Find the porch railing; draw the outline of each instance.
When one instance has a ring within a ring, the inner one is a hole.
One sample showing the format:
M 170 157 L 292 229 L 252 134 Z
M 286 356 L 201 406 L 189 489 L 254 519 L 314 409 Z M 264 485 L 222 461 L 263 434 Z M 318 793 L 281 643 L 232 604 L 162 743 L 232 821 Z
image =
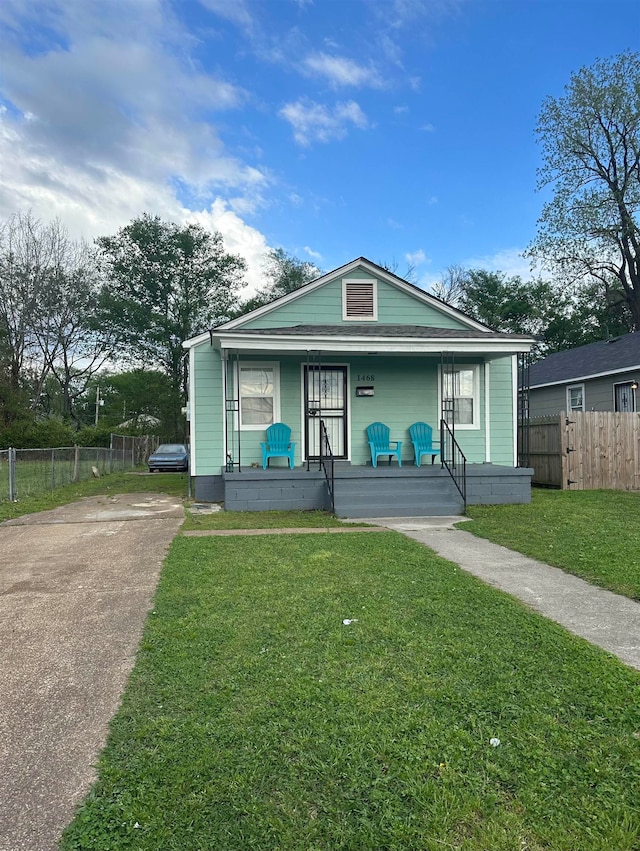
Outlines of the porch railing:
M 466 458 L 455 438 L 454 434 L 446 421 L 442 418 L 440 426 L 441 436 L 441 456 L 442 464 L 447 470 L 462 498 L 464 509 L 466 509 Z
M 324 470 L 330 501 L 331 512 L 333 513 L 335 509 L 334 490 L 335 481 L 334 476 L 334 458 L 332 450 L 324 420 L 320 418 L 319 425 L 319 468 Z

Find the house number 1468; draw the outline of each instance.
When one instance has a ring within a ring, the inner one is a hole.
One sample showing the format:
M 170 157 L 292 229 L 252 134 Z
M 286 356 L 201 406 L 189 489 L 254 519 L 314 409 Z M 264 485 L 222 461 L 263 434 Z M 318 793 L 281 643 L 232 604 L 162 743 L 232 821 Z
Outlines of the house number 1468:
M 357 380 L 360 381 L 375 381 L 375 375 L 373 374 L 358 374 L 357 376 Z

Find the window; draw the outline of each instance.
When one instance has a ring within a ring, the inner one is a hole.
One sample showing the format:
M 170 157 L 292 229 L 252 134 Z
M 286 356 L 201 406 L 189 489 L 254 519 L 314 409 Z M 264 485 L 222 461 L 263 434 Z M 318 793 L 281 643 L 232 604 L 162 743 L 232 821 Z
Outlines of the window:
M 571 386 L 567 388 L 567 407 L 568 411 L 585 411 L 584 394 L 584 384 L 579 385 Z
M 240 427 L 247 430 L 263 430 L 273 423 L 279 420 L 279 374 L 277 364 L 246 364 L 240 366 Z
M 343 279 L 343 320 L 362 321 L 375 321 L 377 317 L 377 296 L 376 281 L 372 279 Z
M 636 381 L 614 384 L 614 400 L 615 404 L 614 409 L 617 412 L 635 412 L 636 408 L 636 392 L 638 385 Z
M 445 372 L 444 377 L 443 408 L 444 418 L 454 422 L 456 427 L 469 428 L 475 428 L 479 426 L 478 418 L 479 414 L 478 407 L 478 367 L 473 365 L 468 367 L 457 368 L 452 372 Z

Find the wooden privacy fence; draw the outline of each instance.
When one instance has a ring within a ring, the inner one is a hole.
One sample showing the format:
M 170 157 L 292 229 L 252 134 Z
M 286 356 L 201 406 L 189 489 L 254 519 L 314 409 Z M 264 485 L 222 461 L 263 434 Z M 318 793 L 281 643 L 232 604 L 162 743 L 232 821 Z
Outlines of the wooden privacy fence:
M 605 488 L 623 490 L 640 490 L 640 414 L 611 412 L 572 412 L 531 419 L 520 425 L 522 460 L 534 469 L 533 484 L 576 490 Z

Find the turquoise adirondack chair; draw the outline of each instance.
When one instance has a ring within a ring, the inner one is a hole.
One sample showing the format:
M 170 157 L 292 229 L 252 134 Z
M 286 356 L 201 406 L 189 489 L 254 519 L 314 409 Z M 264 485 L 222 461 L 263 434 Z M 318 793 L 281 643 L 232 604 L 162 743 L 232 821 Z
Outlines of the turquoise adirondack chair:
M 409 427 L 410 436 L 414 447 L 415 461 L 416 466 L 421 466 L 421 457 L 424 455 L 431 455 L 432 466 L 436 455 L 440 454 L 440 448 L 434 447 L 432 437 L 432 427 L 424 422 L 417 422 Z
M 290 441 L 291 432 L 291 428 L 283 423 L 276 423 L 266 428 L 266 433 L 267 441 L 261 442 L 262 452 L 262 461 L 263 469 L 267 469 L 269 457 L 287 457 L 289 460 L 289 465 L 290 469 L 294 469 L 294 454 L 296 443 Z
M 401 466 L 401 451 L 402 441 L 389 441 L 390 431 L 389 427 L 380 422 L 376 422 L 369 425 L 366 430 L 367 435 L 372 457 L 372 466 L 377 468 L 377 460 L 378 456 L 389 456 L 389 465 L 391 462 L 391 457 L 395 456 L 398 462 L 398 466 Z M 394 444 L 395 448 L 391 448 L 391 444 Z

